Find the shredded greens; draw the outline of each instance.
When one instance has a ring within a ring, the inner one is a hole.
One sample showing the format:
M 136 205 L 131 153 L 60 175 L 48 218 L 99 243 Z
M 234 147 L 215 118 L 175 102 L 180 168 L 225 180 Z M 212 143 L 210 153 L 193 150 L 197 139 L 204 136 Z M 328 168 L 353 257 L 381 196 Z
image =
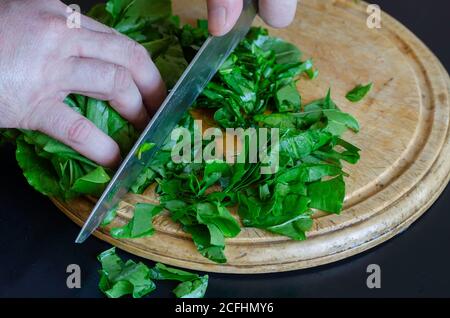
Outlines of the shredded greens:
M 208 283 L 208 275 L 201 276 L 181 270 L 169 267 L 165 265 L 158 263 L 151 269 L 141 262 L 137 263 L 132 260 L 124 261 L 116 254 L 115 247 L 101 253 L 98 257 L 102 267 L 99 271 L 100 277 L 99 288 L 108 298 L 119 298 L 126 295 L 130 295 L 134 298 L 140 298 L 146 296 L 156 289 L 155 280 L 169 280 L 178 281 L 179 283 L 173 291 L 177 298 L 203 298 L 207 289 Z
M 110 230 L 114 238 L 138 238 L 152 235 L 154 231 L 152 224 L 153 217 L 164 209 L 169 211 L 173 221 L 180 223 L 185 231 L 190 234 L 199 252 L 205 257 L 217 263 L 226 263 L 225 246 L 226 238 L 238 236 L 242 226 L 259 228 L 297 240 L 304 240 L 313 223 L 312 216 L 315 208 L 330 213 L 340 213 L 343 207 L 345 188 L 343 161 L 354 165 L 359 159 L 360 150 L 342 137 L 348 131 L 359 132 L 359 123 L 349 114 L 341 111 L 332 99 L 331 90 L 324 92 L 325 97 L 305 103 L 297 88 L 301 78 L 314 79 L 318 74 L 311 59 L 303 60 L 301 51 L 291 43 L 268 35 L 268 31 L 262 28 L 253 28 L 226 61 L 193 105 L 193 109 L 209 116 L 209 123 L 223 130 L 230 128 L 279 128 L 279 167 L 274 174 L 262 174 L 261 169 L 275 160 L 269 155 L 267 162 L 228 163 L 219 159 L 199 162 L 175 163 L 170 156 L 175 142 L 168 140 L 151 161 L 145 163 L 145 168 L 130 191 L 141 195 L 149 186 L 154 186 L 161 202 L 157 205 L 141 204 L 136 205 L 133 218 L 124 226 Z M 170 0 L 111 0 L 93 8 L 89 14 L 101 22 L 111 26 L 142 44 L 150 53 L 168 87 L 172 87 L 208 36 L 207 21 L 199 21 L 196 27 L 188 25 L 181 26 L 178 17 L 172 15 Z M 6 131 L 17 146 L 17 160 L 30 184 L 43 194 L 68 199 L 81 195 L 99 195 L 109 181 L 112 172 L 99 166 L 58 142 L 40 133 L 28 131 Z M 138 297 L 151 292 L 155 287 L 149 278 L 174 276 L 174 272 L 161 266 L 152 270 L 130 261 L 124 264 L 111 250 L 99 256 L 103 266 L 101 288 L 108 296 L 113 297 L 129 294 Z M 77 95 L 67 97 L 66 103 L 89 119 L 117 142 L 125 155 L 137 137 L 136 130 L 105 102 Z M 197 277 L 183 282 L 174 292 L 180 296 L 204 294 L 205 278 Z M 193 112 L 187 112 L 178 125 L 192 132 L 197 128 Z M 346 96 L 354 102 L 364 97 L 370 89 L 371 85 L 356 88 Z M 152 144 L 146 144 L 135 154 L 140 160 L 146 151 L 152 150 Z M 250 140 L 242 144 L 242 153 L 248 155 L 250 144 Z M 103 225 L 109 224 L 115 217 L 115 210 L 109 213 Z M 203 151 L 210 144 L 202 139 L 197 150 Z M 250 135 L 259 143 L 261 138 Z

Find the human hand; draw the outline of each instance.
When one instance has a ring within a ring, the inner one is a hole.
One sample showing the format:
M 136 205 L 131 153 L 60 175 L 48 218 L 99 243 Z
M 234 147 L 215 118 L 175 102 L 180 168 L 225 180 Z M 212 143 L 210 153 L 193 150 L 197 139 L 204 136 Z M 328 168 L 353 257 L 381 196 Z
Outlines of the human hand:
M 218 36 L 223 35 L 230 31 L 241 14 L 243 6 L 243 0 L 207 0 L 208 8 L 209 29 L 212 35 Z M 297 4 L 297 0 L 259 0 L 259 14 L 266 23 L 272 27 L 281 28 L 288 26 L 294 20 Z
M 0 0 L 0 128 L 18 128 L 40 131 L 66 144 L 85 156 L 104 166 L 116 166 L 121 159 L 118 145 L 92 123 L 63 103 L 66 96 L 71 93 L 78 93 L 95 98 L 108 101 L 122 116 L 138 127 L 144 127 L 149 118 L 149 113 L 159 106 L 165 95 L 166 90 L 158 70 L 143 47 L 130 39 L 87 17 L 82 16 L 82 29 L 71 29 L 67 27 L 66 5 L 56 0 L 37 1 L 33 0 Z

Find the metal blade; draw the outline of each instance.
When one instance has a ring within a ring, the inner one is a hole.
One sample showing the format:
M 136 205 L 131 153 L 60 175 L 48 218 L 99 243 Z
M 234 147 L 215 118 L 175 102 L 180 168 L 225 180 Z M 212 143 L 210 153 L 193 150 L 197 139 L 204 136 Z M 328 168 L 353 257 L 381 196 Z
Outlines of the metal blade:
M 123 197 L 129 190 L 145 167 L 147 163 L 151 161 L 155 154 L 192 104 L 226 59 L 248 32 L 257 12 L 256 1 L 245 0 L 243 11 L 234 28 L 227 34 L 221 37 L 209 37 L 199 51 L 139 138 L 98 201 L 75 241 L 77 243 L 82 243 L 95 231 L 104 218 L 107 212 L 120 202 Z M 149 151 L 143 153 L 140 161 L 135 154 L 144 143 L 153 143 L 157 145 Z

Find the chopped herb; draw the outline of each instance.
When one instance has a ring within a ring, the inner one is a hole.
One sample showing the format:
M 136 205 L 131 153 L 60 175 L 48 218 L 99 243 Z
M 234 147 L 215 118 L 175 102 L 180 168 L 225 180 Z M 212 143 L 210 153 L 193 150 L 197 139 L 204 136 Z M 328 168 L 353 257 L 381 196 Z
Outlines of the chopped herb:
M 98 257 L 102 267 L 99 273 L 100 275 L 99 288 L 108 298 L 118 298 L 127 295 L 131 295 L 135 298 L 140 298 L 146 296 L 155 290 L 156 286 L 153 280 L 172 280 L 181 282 L 173 291 L 177 298 L 203 298 L 208 286 L 208 275 L 201 276 L 181 270 L 169 267 L 161 263 L 157 263 L 154 268 L 149 268 L 141 262 L 137 263 L 131 260 L 125 262 L 117 255 L 114 247 L 101 253 Z
M 137 203 L 134 210 L 134 214 L 132 218 L 129 223 L 124 226 L 119 228 L 115 228 L 111 229 L 111 235 L 115 238 L 128 238 L 126 239 L 135 238 L 139 238 L 143 237 L 150 236 L 154 233 L 152 222 L 154 216 L 155 216 L 162 211 L 162 207 L 151 204 L 145 203 Z
M 357 85 L 357 86 L 347 93 L 346 97 L 349 101 L 354 102 L 358 102 L 362 100 L 370 91 L 372 88 L 373 84 L 371 83 L 370 83 L 366 85 L 360 85 L 362 84 Z
M 138 149 L 136 153 L 136 156 L 140 161 L 142 158 L 143 153 L 150 151 L 153 147 L 154 149 L 155 144 L 151 143 L 143 143 Z
M 109 210 L 108 210 L 106 215 L 103 220 L 101 224 L 102 227 L 104 227 L 108 225 L 114 220 L 117 215 L 117 211 L 118 207 L 116 204 L 116 206 Z
M 170 156 L 175 142 L 168 139 L 146 166 L 131 188 L 132 193 L 142 194 L 150 186 L 155 190 L 160 201 L 158 205 L 137 203 L 133 217 L 125 226 L 112 229 L 110 234 L 116 238 L 140 238 L 154 234 L 152 219 L 165 208 L 173 221 L 179 223 L 191 237 L 200 254 L 214 262 L 226 263 L 226 240 L 239 234 L 242 226 L 259 228 L 302 241 L 311 227 L 313 208 L 332 213 L 341 213 L 345 194 L 343 162 L 354 164 L 360 159 L 360 149 L 342 138 L 347 131 L 358 132 L 360 128 L 357 120 L 347 113 L 341 111 L 332 98 L 330 90 L 321 98 L 305 103 L 298 88 L 306 80 L 318 77 L 312 59 L 303 59 L 301 51 L 294 45 L 279 38 L 270 36 L 266 29 L 254 27 L 226 60 L 192 106 L 197 111 L 207 115 L 211 124 L 224 130 L 228 128 L 279 128 L 279 160 L 276 173 L 263 175 L 260 168 L 265 168 L 276 159 L 269 154 L 266 161 L 229 164 L 218 160 L 195 163 L 175 163 Z M 170 0 L 110 0 L 93 8 L 90 15 L 143 45 L 149 51 L 167 86 L 172 87 L 208 37 L 207 21 L 199 21 L 196 27 L 188 25 L 181 26 L 179 19 L 172 15 Z M 41 133 L 23 130 L 9 130 L 1 134 L 17 144 L 16 158 L 28 182 L 37 190 L 46 195 L 69 199 L 82 195 L 99 195 L 109 181 L 114 171 L 99 166 L 68 147 Z M 181 283 L 174 291 L 180 297 L 203 295 L 208 277 L 196 277 L 159 267 L 151 271 L 144 266 L 131 262 L 123 263 L 110 252 L 101 257 L 104 263 L 101 289 L 111 297 L 127 294 L 138 296 L 148 293 L 154 288 L 148 277 L 157 274 L 161 277 L 178 277 Z M 66 100 L 67 105 L 90 120 L 118 143 L 123 154 L 127 154 L 138 137 L 135 129 L 105 102 L 79 95 L 69 95 Z M 359 101 L 370 91 L 372 84 L 356 87 L 346 97 L 353 102 Z M 196 124 L 192 115 L 189 111 L 178 124 L 193 134 Z M 261 142 L 260 136 L 250 136 L 242 145 L 242 156 L 248 156 L 251 141 Z M 145 144 L 134 154 L 143 162 L 153 145 Z M 209 141 L 202 140 L 190 155 L 195 157 L 209 146 Z M 108 225 L 116 214 L 112 210 L 103 223 Z M 236 207 L 237 213 L 231 213 L 230 207 Z M 276 145 L 267 144 L 269 150 Z

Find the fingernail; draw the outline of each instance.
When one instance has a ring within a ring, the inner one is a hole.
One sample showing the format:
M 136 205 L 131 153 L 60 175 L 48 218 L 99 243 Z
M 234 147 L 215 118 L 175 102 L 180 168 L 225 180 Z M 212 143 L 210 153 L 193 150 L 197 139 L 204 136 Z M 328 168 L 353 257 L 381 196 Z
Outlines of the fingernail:
M 226 25 L 226 21 L 227 11 L 225 7 L 221 6 L 217 7 L 216 7 L 210 11 L 210 20 L 213 21 L 214 21 L 215 26 L 218 28 L 224 28 Z

